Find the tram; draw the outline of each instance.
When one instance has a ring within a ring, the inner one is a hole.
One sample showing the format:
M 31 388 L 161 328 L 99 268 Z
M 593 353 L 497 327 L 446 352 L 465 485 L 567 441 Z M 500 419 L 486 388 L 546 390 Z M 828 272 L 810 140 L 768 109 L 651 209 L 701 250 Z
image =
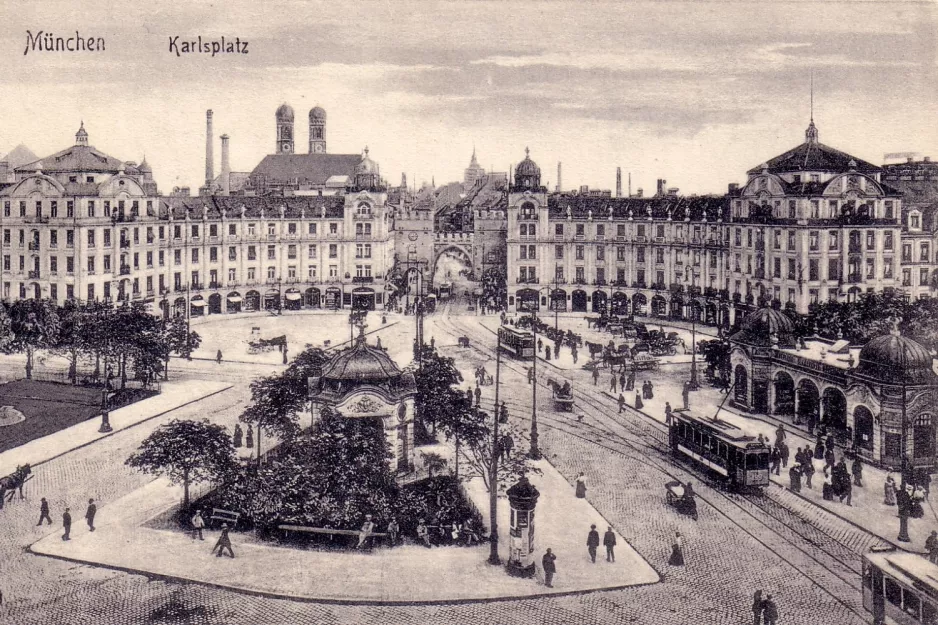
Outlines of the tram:
M 687 411 L 678 410 L 672 413 L 673 420 L 669 432 L 669 442 L 673 455 L 681 457 L 718 475 L 724 481 L 734 486 L 747 486 L 760 487 L 769 485 L 769 463 L 770 451 L 767 445 L 746 434 L 742 430 L 727 422 L 697 416 Z
M 523 360 L 533 360 L 535 355 L 535 342 L 533 333 L 520 331 L 502 325 L 498 330 L 499 348 L 517 358 Z
M 438 294 L 440 299 L 443 300 L 448 299 L 452 294 L 452 283 L 447 282 L 441 284 L 438 289 Z
M 876 624 L 907 625 L 938 625 L 938 566 L 920 555 L 912 553 L 883 552 L 865 554 L 863 561 L 862 595 L 864 608 L 872 613 Z

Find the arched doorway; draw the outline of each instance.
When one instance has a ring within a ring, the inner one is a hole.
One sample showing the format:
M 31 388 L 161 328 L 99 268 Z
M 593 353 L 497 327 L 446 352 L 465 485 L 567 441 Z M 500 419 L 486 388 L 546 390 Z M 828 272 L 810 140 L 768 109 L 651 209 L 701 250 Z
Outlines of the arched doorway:
M 844 431 L 848 428 L 847 419 L 847 414 L 846 399 L 843 393 L 839 390 L 833 387 L 829 387 L 824 390 L 822 401 L 823 403 L 823 423 L 836 430 Z
M 305 306 L 313 308 L 320 308 L 321 304 L 320 299 L 320 290 L 317 288 L 311 287 L 306 289 L 305 296 Z
M 251 312 L 260 310 L 260 295 L 258 291 L 252 290 L 246 293 L 243 304 L 245 312 Z
M 624 292 L 616 291 L 611 298 L 611 314 L 615 316 L 629 316 L 629 298 Z
M 774 414 L 781 415 L 794 415 L 795 409 L 795 391 L 794 380 L 787 372 L 781 371 L 775 375 L 774 385 L 775 399 L 773 409 Z
M 932 413 L 922 413 L 913 418 L 912 422 L 913 428 L 913 457 L 917 460 L 932 459 L 935 454 L 935 436 L 934 419 Z
M 217 293 L 209 295 L 208 302 L 208 314 L 219 314 L 222 312 L 221 307 L 221 295 Z
M 179 297 L 175 299 L 173 308 L 174 310 L 174 315 L 179 316 L 185 316 L 187 312 L 186 301 L 184 297 Z
M 571 307 L 573 312 L 587 312 L 587 293 L 582 290 L 574 290 L 571 295 Z
M 205 307 L 206 303 L 201 295 L 197 295 L 192 297 L 190 301 L 190 316 L 194 317 L 203 316 L 205 313 Z
M 872 452 L 874 448 L 874 418 L 872 413 L 866 406 L 860 405 L 854 409 L 854 442 L 857 447 Z
M 228 294 L 226 300 L 226 309 L 228 313 L 237 313 L 241 312 L 242 298 L 239 292 L 235 291 Z
M 330 287 L 325 290 L 324 306 L 326 309 L 337 310 L 341 308 L 342 304 L 342 290 L 336 287 Z
M 565 290 L 561 289 L 555 289 L 551 291 L 550 298 L 550 305 L 549 310 L 552 312 L 566 312 L 566 307 L 567 295 Z
M 799 419 L 808 425 L 809 430 L 813 430 L 817 423 L 819 415 L 820 405 L 820 396 L 816 385 L 810 380 L 806 378 L 800 381 L 797 388 L 797 413 Z
M 737 365 L 734 371 L 734 397 L 735 401 L 744 405 L 749 406 L 748 395 L 748 374 L 746 368 L 742 365 Z
M 264 295 L 264 310 L 278 310 L 280 307 L 280 294 L 279 290 L 269 289 Z
M 517 290 L 516 297 L 516 310 L 519 312 L 533 312 L 539 310 L 538 293 L 535 289 L 525 289 Z
M 634 315 L 643 316 L 647 315 L 647 306 L 648 302 L 647 298 L 644 294 L 639 292 L 634 294 L 632 298 L 632 310 Z
M 284 295 L 284 307 L 288 310 L 298 310 L 301 308 L 303 300 L 303 296 L 299 290 L 295 288 L 289 288 Z
M 689 316 L 697 323 L 703 323 L 703 309 L 704 307 L 700 300 L 692 299 L 689 304 Z
M 607 295 L 604 291 L 598 290 L 593 292 L 592 297 L 592 312 L 602 314 L 608 312 L 607 307 Z
M 667 316 L 667 300 L 662 296 L 656 294 L 652 299 L 652 307 L 653 315 L 662 317 Z
M 352 292 L 352 308 L 355 310 L 375 310 L 375 294 L 374 290 L 370 288 L 361 287 L 359 288 L 355 288 Z
M 672 296 L 670 303 L 670 316 L 674 319 L 683 319 L 683 308 L 684 304 L 683 299 L 679 296 Z
M 717 304 L 708 301 L 705 306 L 705 316 L 704 323 L 711 325 L 717 325 Z

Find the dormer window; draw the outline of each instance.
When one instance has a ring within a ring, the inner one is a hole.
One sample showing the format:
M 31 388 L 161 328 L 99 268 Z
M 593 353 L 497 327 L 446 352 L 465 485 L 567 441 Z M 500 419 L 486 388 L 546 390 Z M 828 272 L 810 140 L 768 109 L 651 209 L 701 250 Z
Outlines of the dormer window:
M 536 209 L 533 203 L 530 202 L 526 202 L 521 205 L 521 218 L 535 218 L 536 214 Z
M 77 183 L 78 179 L 78 177 L 76 176 L 69 176 L 69 182 L 73 183 Z
M 86 182 L 89 183 L 93 183 L 94 181 L 94 176 L 87 176 L 86 178 Z
M 911 212 L 909 215 L 909 228 L 915 230 L 921 230 L 921 214 L 917 212 Z
M 371 206 L 364 202 L 357 205 L 356 214 L 360 216 L 370 216 L 372 211 L 371 210 Z

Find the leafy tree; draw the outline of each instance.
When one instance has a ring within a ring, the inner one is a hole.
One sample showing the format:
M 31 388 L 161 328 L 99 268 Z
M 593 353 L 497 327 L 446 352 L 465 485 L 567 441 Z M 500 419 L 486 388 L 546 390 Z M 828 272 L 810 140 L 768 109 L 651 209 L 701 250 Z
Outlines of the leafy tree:
M 165 357 L 164 379 L 168 379 L 168 371 L 170 355 L 175 354 L 183 358 L 190 359 L 192 351 L 197 350 L 202 340 L 198 333 L 189 329 L 185 317 L 181 315 L 175 315 L 164 325 L 164 339 L 167 349 Z
M 540 469 L 532 465 L 520 431 L 516 426 L 508 424 L 500 424 L 500 441 L 494 444 L 494 448 L 499 454 L 497 481 L 497 491 L 502 492 L 514 482 L 514 478 L 527 473 L 540 474 Z M 492 464 L 493 442 L 490 434 L 466 445 L 463 457 L 464 464 L 468 467 L 463 473 L 462 480 L 480 478 L 488 492 L 492 492 L 492 477 L 491 470 Z M 512 438 L 512 444 L 509 452 L 503 453 L 505 436 Z
M 224 427 L 203 421 L 180 420 L 176 419 L 159 428 L 143 441 L 137 451 L 126 460 L 126 464 L 147 474 L 167 477 L 175 484 L 183 483 L 184 489 L 184 509 L 189 506 L 189 488 L 192 483 L 210 480 L 219 480 L 230 473 L 235 466 L 234 449 L 231 438 Z
M 74 384 L 78 384 L 78 360 L 83 350 L 82 337 L 82 329 L 85 318 L 84 306 L 76 300 L 70 299 L 59 309 L 60 329 L 55 351 L 67 357 L 69 361 L 68 378 Z
M 427 470 L 430 478 L 433 478 L 435 472 L 439 473 L 445 469 L 447 462 L 440 454 L 434 453 L 427 453 L 423 455 L 423 460 L 424 466 Z
M 6 306 L 0 303 L 0 351 L 5 351 L 14 338 L 11 326 L 12 321 L 10 315 Z
M 718 377 L 724 380 L 728 380 L 730 376 L 730 347 L 727 342 L 719 340 L 704 340 L 697 343 L 698 352 L 703 356 L 707 365 L 707 374 L 709 378 Z
M 26 369 L 26 378 L 31 380 L 34 354 L 37 350 L 54 348 L 58 340 L 60 324 L 57 308 L 54 303 L 48 300 L 27 299 L 15 301 L 9 309 L 10 327 L 13 337 L 5 347 L 5 351 L 12 353 L 25 352 L 27 356 Z

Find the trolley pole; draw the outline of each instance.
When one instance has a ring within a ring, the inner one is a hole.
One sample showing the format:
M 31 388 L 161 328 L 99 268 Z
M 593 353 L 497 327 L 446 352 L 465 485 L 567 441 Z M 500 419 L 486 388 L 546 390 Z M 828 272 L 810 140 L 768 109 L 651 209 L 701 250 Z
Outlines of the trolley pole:
M 500 417 L 499 404 L 500 371 L 501 353 L 501 326 L 497 335 L 495 391 L 494 410 L 493 409 L 494 420 L 491 453 L 492 453 L 489 482 L 490 500 L 490 552 L 488 563 L 496 566 L 501 563 L 498 550 L 497 504 L 498 498 L 498 463 L 500 450 L 499 445 L 499 423 Z
M 907 447 L 908 443 L 907 427 L 906 392 L 906 383 L 903 371 L 899 373 L 903 376 L 902 386 L 901 439 L 901 476 L 900 487 L 902 491 L 902 501 L 904 505 L 899 505 L 898 510 L 900 522 L 899 534 L 897 540 L 901 542 L 911 542 L 908 532 L 908 520 L 911 511 L 907 502 L 909 497 L 907 491 L 907 476 L 909 472 Z

